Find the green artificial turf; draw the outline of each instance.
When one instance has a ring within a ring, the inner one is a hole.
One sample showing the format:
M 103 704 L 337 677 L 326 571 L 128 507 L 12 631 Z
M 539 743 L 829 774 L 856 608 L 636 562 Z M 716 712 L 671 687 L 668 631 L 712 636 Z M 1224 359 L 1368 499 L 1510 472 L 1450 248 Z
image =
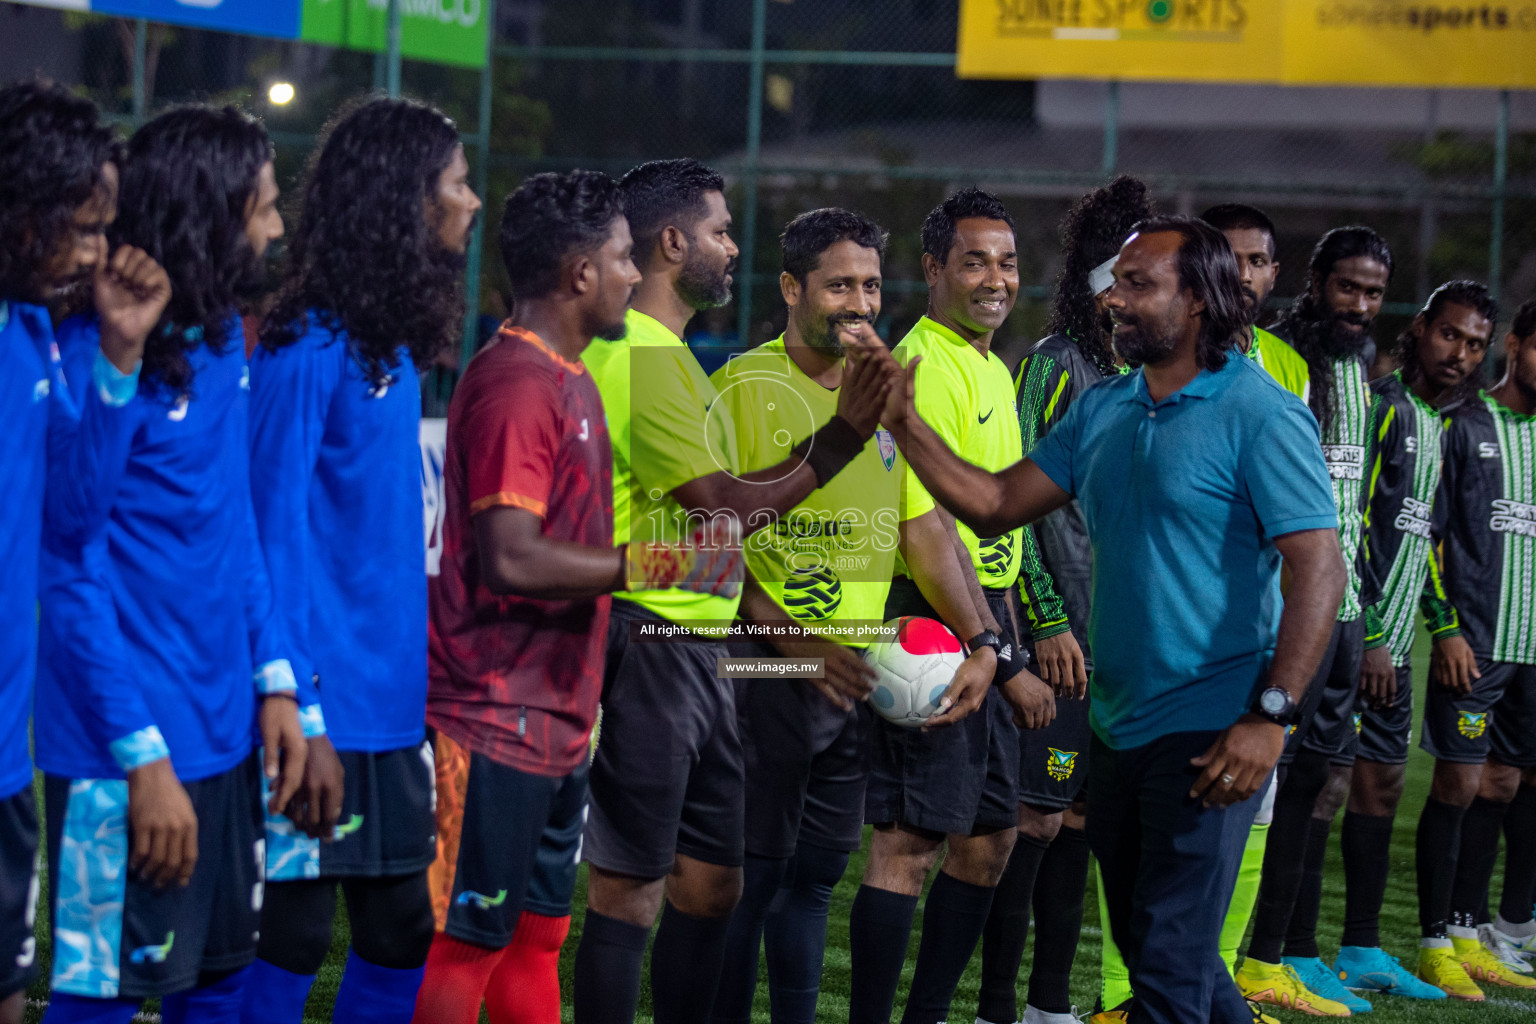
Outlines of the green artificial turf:
M 1382 939 L 1386 950 L 1412 966 L 1417 950 L 1417 918 L 1414 885 L 1414 828 L 1429 787 L 1433 761 L 1415 746 L 1411 753 L 1406 788 L 1393 836 L 1392 871 L 1382 915 Z M 1485 1004 L 1470 1004 L 1447 1000 L 1430 1003 L 1381 996 L 1376 998 L 1368 1018 L 1373 1024 L 1516 1024 L 1527 1019 L 1536 1024 L 1536 993 L 1489 987 Z M 848 871 L 834 893 L 818 1021 L 846 1021 L 849 984 L 848 914 L 864 868 L 864 852 L 852 856 Z M 1096 894 L 1091 881 L 1085 899 L 1084 926 L 1072 975 L 1072 995 L 1080 1013 L 1088 1013 L 1097 995 L 1101 937 Z M 1343 912 L 1343 874 L 1337 839 L 1340 814 L 1329 849 L 1318 938 L 1326 960 L 1336 951 Z M 333 949 L 313 989 L 305 1024 L 326 1024 L 345 961 L 348 934 L 344 908 L 338 912 Z M 583 867 L 576 896 L 576 910 L 561 960 L 564 1021 L 571 1021 L 571 977 L 585 899 L 585 871 Z M 974 1020 L 979 981 L 979 950 L 957 990 L 949 1019 L 966 1024 Z M 1415 650 L 1415 744 L 1417 740 L 1429 646 L 1422 632 Z M 916 954 L 921 924 L 920 913 L 914 926 L 894 1016 L 899 1019 Z M 760 980 L 753 1021 L 769 1024 L 765 973 Z M 46 983 L 40 981 L 33 989 L 28 1021 L 41 1019 L 40 1001 L 46 998 Z M 39 961 L 46 978 L 47 950 L 44 924 L 39 925 Z M 648 992 L 642 991 L 639 1022 L 651 1022 Z M 1022 1009 L 1029 970 L 1028 954 L 1020 976 L 1019 1003 Z M 1492 883 L 1496 901 L 1501 886 L 1502 860 Z M 1303 1016 L 1272 1009 L 1279 1019 L 1301 1021 Z

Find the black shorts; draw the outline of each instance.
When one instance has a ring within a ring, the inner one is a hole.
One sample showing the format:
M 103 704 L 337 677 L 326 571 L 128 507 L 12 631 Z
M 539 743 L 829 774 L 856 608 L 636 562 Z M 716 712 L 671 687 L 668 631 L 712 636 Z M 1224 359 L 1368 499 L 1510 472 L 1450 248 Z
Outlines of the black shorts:
M 1019 802 L 1044 811 L 1062 811 L 1084 795 L 1092 734 L 1088 700 L 1057 698 L 1055 719 L 1043 729 L 1019 729 Z
M 1355 705 L 1364 650 L 1364 620 L 1362 616 L 1346 622 L 1336 622 L 1324 657 L 1302 701 L 1295 728 L 1288 739 L 1280 761 L 1282 765 L 1290 764 L 1299 748 L 1331 758 L 1342 750 L 1353 734 Z
M 1440 685 L 1432 670 L 1428 684 L 1421 747 L 1437 759 L 1458 763 L 1481 763 L 1491 757 L 1500 763 L 1521 768 L 1536 767 L 1536 666 L 1493 662 L 1478 656 L 1477 666 L 1481 673 L 1469 695 L 1455 694 Z
M 1353 718 L 1354 727 L 1342 751 L 1330 760 L 1336 766 L 1351 766 L 1357 759 L 1375 763 L 1398 765 L 1406 764 L 1411 741 L 1413 702 L 1411 667 L 1407 664 L 1395 667 L 1397 690 L 1393 704 L 1385 708 L 1373 708 L 1367 705 L 1362 697 L 1358 698 Z
M 191 989 L 203 972 L 227 972 L 246 967 L 255 957 L 263 888 L 263 834 L 258 760 L 253 756 L 225 773 L 183 784 L 198 820 L 198 858 L 189 885 L 160 888 L 138 879 L 128 867 L 131 840 L 128 822 L 128 783 L 121 779 L 71 779 L 50 775 L 45 777 L 52 933 L 52 990 L 85 997 L 142 999 Z
M 35 917 L 39 891 L 38 858 L 38 820 L 33 789 L 30 784 L 12 796 L 0 801 L 0 1000 L 27 987 L 36 975 Z
M 772 859 L 791 858 L 800 839 L 827 849 L 852 852 L 861 846 L 871 712 L 863 702 L 844 712 L 803 679 L 739 678 L 735 680 L 737 717 L 745 764 L 745 850 L 754 856 Z M 777 650 L 757 643 L 729 644 L 732 657 L 759 658 L 779 656 Z
M 699 640 L 632 641 L 631 623 L 664 623 L 664 619 L 628 600 L 613 601 L 602 700 L 601 729 L 591 771 L 591 812 L 586 832 L 584 859 L 603 870 L 640 878 L 660 878 L 672 873 L 677 853 L 720 866 L 740 867 L 744 856 L 744 765 L 732 682 L 717 676 L 718 659 L 728 655 L 724 643 Z
M 435 785 L 432 747 L 425 741 L 418 745 L 384 752 L 336 751 L 345 771 L 341 814 L 332 841 L 323 843 L 302 833 L 284 816 L 266 813 L 266 879 L 273 882 L 330 877 L 386 877 L 417 873 L 436 857 L 436 826 L 433 811 Z M 268 794 L 268 783 L 263 779 L 263 808 Z
M 1019 768 L 1019 731 L 1013 722 L 1012 709 L 995 686 L 981 707 L 956 725 L 926 733 L 894 725 L 877 716 L 873 717 L 870 776 L 865 802 L 865 821 L 874 824 L 898 824 L 935 833 L 956 834 L 986 833 L 1012 827 L 1017 823 Z M 939 618 L 909 578 L 894 581 L 885 609 L 886 621 L 905 614 Z M 994 616 L 1006 631 L 1016 632 L 1017 619 L 1010 605 L 1011 589 L 985 591 Z
M 588 767 L 584 764 L 563 777 L 534 775 L 466 750 L 441 732 L 432 732 L 437 788 L 437 856 L 427 870 L 435 928 L 456 939 L 498 949 L 508 946 L 523 908 L 542 916 L 561 917 L 571 914 L 586 808 Z

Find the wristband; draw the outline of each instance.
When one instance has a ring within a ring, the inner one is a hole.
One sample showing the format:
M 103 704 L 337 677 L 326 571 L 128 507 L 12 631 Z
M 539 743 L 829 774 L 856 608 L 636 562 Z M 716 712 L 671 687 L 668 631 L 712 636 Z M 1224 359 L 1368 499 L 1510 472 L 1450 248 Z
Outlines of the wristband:
M 793 453 L 812 469 L 816 476 L 818 487 L 824 487 L 838 472 L 852 461 L 862 452 L 866 441 L 848 421 L 839 415 L 834 415 L 827 423 L 794 447 Z

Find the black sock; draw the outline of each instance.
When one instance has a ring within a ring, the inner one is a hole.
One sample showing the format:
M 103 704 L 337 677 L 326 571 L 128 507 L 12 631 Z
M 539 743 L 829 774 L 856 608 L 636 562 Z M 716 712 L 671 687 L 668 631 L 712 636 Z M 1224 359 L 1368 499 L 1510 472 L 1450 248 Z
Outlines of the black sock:
M 1421 933 L 1423 937 L 1445 938 L 1451 910 L 1451 891 L 1457 868 L 1461 829 L 1465 809 L 1428 798 L 1418 822 L 1415 840 L 1417 887 Z
M 1470 928 L 1477 927 L 1497 858 L 1499 836 L 1508 804 L 1487 800 L 1478 796 L 1466 811 L 1461 823 L 1458 858 L 1451 891 L 1450 924 Z
M 789 862 L 785 859 L 760 858 L 747 853 L 745 860 L 743 894 L 731 916 L 725 940 L 725 951 L 711 1021 L 715 1024 L 749 1024 L 758 977 L 759 958 L 765 921 Z
M 1347 946 L 1379 947 L 1379 922 L 1390 866 L 1390 851 L 1394 815 L 1372 816 L 1345 811 L 1341 839 L 1346 889 L 1345 915 L 1341 944 Z
M 698 917 L 684 913 L 667 901 L 664 906 L 652 947 L 650 966 L 650 984 L 655 1024 L 704 1024 L 709 1020 L 720 978 L 731 917 Z
M 652 948 L 650 974 L 654 1024 L 704 1024 L 709 1020 L 718 986 L 725 950 L 725 939 L 732 917 L 698 917 L 684 913 L 668 902 L 664 906 Z
M 1247 955 L 1261 962 L 1279 963 L 1302 878 L 1305 853 L 1311 830 L 1312 811 L 1329 775 L 1329 765 L 1327 756 L 1303 749 L 1298 752 L 1277 792 L 1262 870 L 1261 883 L 1254 916 L 1254 931 Z
M 1511 924 L 1523 924 L 1532 920 L 1533 901 L 1536 897 L 1536 787 L 1521 783 L 1503 821 L 1506 850 L 1506 862 L 1503 892 L 1500 905 L 1500 918 Z
M 979 886 L 959 880 L 941 870 L 930 889 L 925 903 L 922 936 L 908 1000 L 902 1018 L 903 1024 L 937 1024 L 946 1020 L 955 989 L 981 937 L 996 888 Z
M 650 929 L 618 920 L 588 909 L 574 963 L 573 1005 L 574 1019 L 578 1024 L 610 1024 L 633 1021 L 638 1003 L 642 962 Z
M 1007 865 L 995 891 L 988 917 L 983 928 L 981 982 L 977 1016 L 985 1021 L 1010 1023 L 1017 1020 L 1016 982 L 1028 940 L 1031 902 L 1041 866 L 1049 848 L 1049 842 L 1019 832 Z
M 897 988 L 907 953 L 913 917 L 919 898 L 862 885 L 856 895 L 849 917 L 851 973 L 849 1000 L 849 1024 L 889 1024 Z
M 1064 826 L 1053 841 L 1041 866 L 1033 898 L 1036 926 L 1033 959 L 1028 991 L 1028 1004 L 1046 1013 L 1069 1013 L 1072 1009 L 1070 994 L 1070 974 L 1082 926 L 1083 906 L 1089 863 L 1089 852 L 1084 831 Z M 1011 1021 L 1017 1018 L 986 1018 Z
M 1309 830 L 1303 856 L 1300 882 L 1284 944 L 1283 955 L 1300 958 L 1319 958 L 1316 936 L 1322 893 L 1324 863 L 1332 822 L 1314 817 L 1310 819 Z
M 766 925 L 764 944 L 770 982 L 770 1018 L 776 1024 L 814 1024 L 825 953 L 828 917 L 832 892 L 845 871 L 850 854 L 801 842 L 791 865 L 791 875 L 780 890 Z

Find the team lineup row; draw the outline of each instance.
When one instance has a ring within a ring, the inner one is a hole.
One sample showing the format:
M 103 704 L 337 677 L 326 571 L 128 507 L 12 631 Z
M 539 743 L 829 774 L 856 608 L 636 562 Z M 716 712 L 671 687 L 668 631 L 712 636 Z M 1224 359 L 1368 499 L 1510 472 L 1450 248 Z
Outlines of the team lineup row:
M 1420 998 L 1482 998 L 1479 982 L 1527 987 L 1536 840 L 1536 304 L 1515 313 L 1502 383 L 1479 389 L 1499 312 L 1485 287 L 1456 281 L 1437 289 L 1393 351 L 1366 355 L 1393 259 L 1370 228 L 1337 228 L 1317 244 L 1304 296 L 1269 331 L 1254 326 L 1275 283 L 1274 228 L 1258 209 L 1228 204 L 1197 218 L 1155 217 L 1141 183 L 1124 177 L 1086 195 L 1068 215 L 1050 332 L 1012 376 L 990 347 L 1020 288 L 1013 220 L 1001 200 L 975 188 L 953 193 L 921 225 L 928 312 L 892 353 L 875 333 L 886 231 L 854 211 L 810 210 L 782 232 L 785 333 L 707 376 L 681 339 L 695 311 L 729 303 L 736 252 L 722 177 L 691 159 L 530 178 L 506 199 L 499 227 L 515 312 L 466 369 L 450 405 L 439 570 L 424 574 L 416 372 L 452 342 L 462 321 L 464 252 L 479 207 L 453 122 L 426 104 L 372 97 L 338 112 L 305 174 L 279 287 L 248 356 L 237 311 L 262 288 L 265 249 L 284 233 L 270 141 L 260 123 L 232 107 L 173 109 L 119 143 L 89 103 L 45 83 L 0 90 L 0 398 L 20 436 L 6 451 L 4 632 L 0 909 L 2 1019 L 19 1020 L 32 967 L 38 840 L 25 714 L 44 781 L 53 958 L 48 1022 L 125 1021 L 154 996 L 168 1021 L 298 1021 L 327 950 L 339 886 L 353 937 L 333 1020 L 554 1022 L 578 859 L 590 868 L 573 1006 L 582 1024 L 634 1020 L 647 945 L 656 1021 L 748 1021 L 765 948 L 774 1021 L 814 1021 L 831 892 L 870 823 L 875 835 L 852 915 L 851 1021 L 890 1021 L 919 895 L 935 865 L 904 1022 L 945 1021 L 960 973 L 982 945 L 981 1021 L 1020 1020 L 1015 990 L 1034 907 L 1037 938 L 1023 1021 L 1063 1024 L 1092 847 L 1105 917 L 1103 1021 L 1259 1021 L 1256 1002 L 1344 1017 L 1367 989 Z M 1410 972 L 1381 950 L 1377 925 L 1413 710 L 1406 662 L 1419 603 L 1436 639 L 1422 741 L 1437 769 L 1419 829 L 1420 961 Z M 873 674 L 844 624 L 934 618 L 964 642 L 964 661 L 924 729 L 901 729 L 868 712 Z M 1345 793 L 1349 910 L 1340 962 L 1324 965 L 1314 941 L 1323 840 Z M 725 655 L 821 659 L 823 679 L 720 679 Z M 713 635 L 731 621 L 807 631 L 771 645 Z M 1484 909 L 1501 827 L 1510 859 L 1497 919 Z M 864 543 L 891 522 L 897 543 Z

